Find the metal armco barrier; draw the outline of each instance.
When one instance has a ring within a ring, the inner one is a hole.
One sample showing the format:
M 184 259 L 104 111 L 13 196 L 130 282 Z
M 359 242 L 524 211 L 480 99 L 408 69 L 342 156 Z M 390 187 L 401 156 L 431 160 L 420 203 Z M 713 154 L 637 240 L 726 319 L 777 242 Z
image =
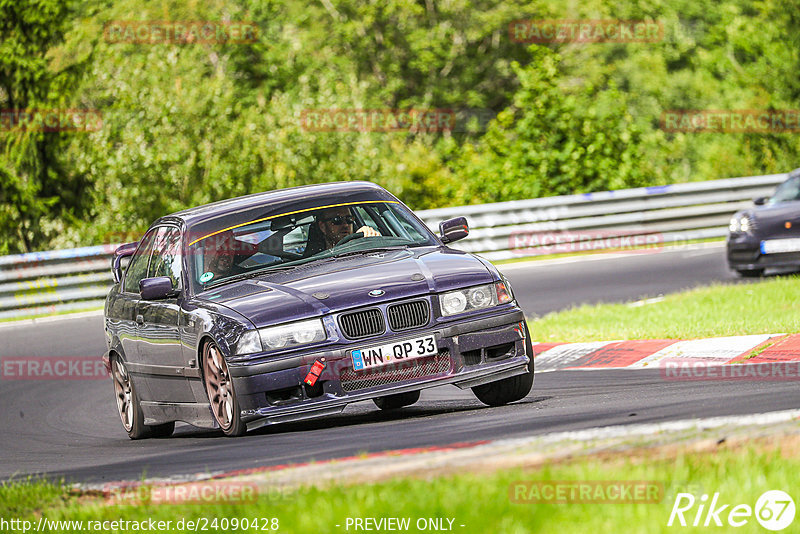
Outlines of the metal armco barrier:
M 117 244 L 106 245 L 5 256 L 0 256 L 0 319 L 101 307 L 112 283 L 112 275 L 110 269 L 110 258 Z
M 566 251 L 590 250 L 579 245 L 583 242 L 600 249 L 604 240 L 614 244 L 622 237 L 637 237 L 643 244 L 654 245 L 725 236 L 730 217 L 735 211 L 751 206 L 753 197 L 770 195 L 778 184 L 786 180 L 787 173 L 690 183 L 553 197 L 423 211 L 418 213 L 431 229 L 436 229 L 439 221 L 458 216 L 466 216 L 472 230 L 468 238 L 453 244 L 455 248 L 477 253 L 493 261 Z
M 752 198 L 770 195 L 776 186 L 787 178 L 787 174 L 777 174 L 554 197 L 421 211 L 417 213 L 433 231 L 438 231 L 439 221 L 458 216 L 467 216 L 471 231 L 467 238 L 454 244 L 454 248 L 477 253 L 492 261 L 562 252 L 632 247 L 637 245 L 652 246 L 725 236 L 730 216 L 736 211 L 752 205 Z M 112 282 L 110 259 L 116 244 L 6 256 L 0 256 L 0 319 L 101 307 Z

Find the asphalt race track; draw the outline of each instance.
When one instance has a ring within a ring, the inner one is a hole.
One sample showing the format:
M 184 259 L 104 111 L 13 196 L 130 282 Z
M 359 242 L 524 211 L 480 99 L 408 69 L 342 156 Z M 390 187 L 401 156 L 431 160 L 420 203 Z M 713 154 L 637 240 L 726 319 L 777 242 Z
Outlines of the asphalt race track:
M 743 280 L 727 268 L 724 244 L 719 242 L 683 247 L 670 250 L 628 252 L 618 256 L 600 255 L 565 258 L 558 260 L 542 260 L 543 266 L 536 265 L 538 261 L 505 264 L 498 266 L 511 282 L 516 296 L 529 317 L 541 316 L 549 312 L 562 310 L 577 304 L 588 303 L 633 301 L 718 282 L 725 283 L 739 283 Z
M 170 439 L 130 441 L 123 430 L 114 405 L 111 380 L 45 381 L 0 380 L 0 480 L 39 472 L 73 481 L 97 482 L 183 475 L 327 459 L 367 452 L 522 436 L 616 424 L 658 422 L 695 417 L 756 413 L 800 407 L 800 391 L 793 382 L 666 382 L 657 371 L 606 371 L 545 373 L 537 375 L 532 393 L 518 404 L 497 408 L 486 408 L 469 393 L 450 386 L 425 391 L 417 404 L 396 413 L 379 412 L 371 402 L 351 405 L 340 415 L 311 421 L 266 427 L 235 440 L 180 424 Z M 725 267 L 723 247 L 715 246 L 612 257 L 502 265 L 526 313 L 533 317 L 584 302 L 635 300 L 713 282 L 739 282 Z M 0 326 L 0 357 L 100 356 L 105 349 L 100 315 L 89 317 L 47 320 L 34 325 Z

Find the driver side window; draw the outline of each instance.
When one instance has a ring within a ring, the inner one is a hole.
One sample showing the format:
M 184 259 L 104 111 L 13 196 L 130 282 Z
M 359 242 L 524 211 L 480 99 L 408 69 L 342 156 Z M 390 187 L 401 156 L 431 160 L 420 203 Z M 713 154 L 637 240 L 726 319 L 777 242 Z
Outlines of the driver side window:
M 172 288 L 177 290 L 180 286 L 182 267 L 181 244 L 181 235 L 178 228 L 165 226 L 159 229 L 154 241 L 153 247 L 153 251 L 148 272 L 148 277 L 169 277 L 172 281 Z
M 153 240 L 156 233 L 157 229 L 153 229 L 144 236 L 137 250 L 131 259 L 125 274 L 123 289 L 126 292 L 135 293 L 139 293 L 139 282 L 147 276 L 148 267 L 150 258 L 153 248 Z

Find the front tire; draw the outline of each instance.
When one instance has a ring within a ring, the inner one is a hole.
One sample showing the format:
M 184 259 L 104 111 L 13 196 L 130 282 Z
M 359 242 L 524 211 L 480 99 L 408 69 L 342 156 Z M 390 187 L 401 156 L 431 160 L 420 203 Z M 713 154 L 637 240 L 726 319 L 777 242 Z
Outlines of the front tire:
M 378 408 L 382 410 L 392 410 L 397 409 L 414 404 L 419 400 L 421 392 L 418 390 L 409 392 L 391 395 L 373 399 L 373 401 Z
M 528 366 L 528 372 L 524 374 L 518 375 L 472 388 L 473 394 L 483 403 L 490 406 L 500 406 L 523 399 L 528 395 L 532 388 L 534 377 L 533 369 L 534 365 L 532 344 L 527 324 L 525 324 L 525 344 L 526 352 L 530 359 Z
M 225 435 L 231 437 L 243 436 L 246 432 L 246 425 L 242 420 L 238 402 L 235 395 L 234 388 L 225 359 L 215 342 L 211 341 L 204 345 L 203 352 L 203 360 L 204 380 L 212 412 L 217 423 Z

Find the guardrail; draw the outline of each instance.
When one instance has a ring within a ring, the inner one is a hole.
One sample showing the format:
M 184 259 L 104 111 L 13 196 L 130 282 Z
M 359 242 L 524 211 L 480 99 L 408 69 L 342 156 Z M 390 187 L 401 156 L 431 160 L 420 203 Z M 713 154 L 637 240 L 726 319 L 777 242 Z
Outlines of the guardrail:
M 454 244 L 455 248 L 480 254 L 492 261 L 573 250 L 595 250 L 605 248 L 624 248 L 638 244 L 653 246 L 690 240 L 725 236 L 729 218 L 735 211 L 751 205 L 753 197 L 770 195 L 776 185 L 787 179 L 787 174 L 770 175 L 631 189 L 429 210 L 416 212 L 432 230 L 437 230 L 439 221 L 458 216 L 466 216 L 472 231 L 467 238 Z M 5 256 L 0 256 L 0 319 L 101 307 L 112 281 L 110 262 L 116 244 Z

